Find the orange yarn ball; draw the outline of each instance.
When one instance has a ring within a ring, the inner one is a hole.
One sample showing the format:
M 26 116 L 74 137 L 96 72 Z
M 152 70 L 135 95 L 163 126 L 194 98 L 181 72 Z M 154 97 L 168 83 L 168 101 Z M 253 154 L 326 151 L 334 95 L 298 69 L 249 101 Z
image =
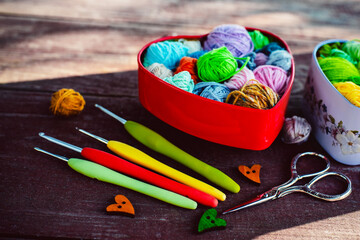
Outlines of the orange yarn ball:
M 52 94 L 50 109 L 51 111 L 54 115 L 63 116 L 70 116 L 78 114 L 82 111 L 85 105 L 85 101 L 81 94 L 77 92 L 72 89 L 67 89 L 63 88 L 65 89 L 61 89 L 56 92 Z
M 195 84 L 199 82 L 199 79 L 197 75 L 197 59 L 195 58 L 187 57 L 183 57 L 180 61 L 179 65 L 176 70 L 174 74 L 176 74 L 183 71 L 188 71 L 190 74 Z

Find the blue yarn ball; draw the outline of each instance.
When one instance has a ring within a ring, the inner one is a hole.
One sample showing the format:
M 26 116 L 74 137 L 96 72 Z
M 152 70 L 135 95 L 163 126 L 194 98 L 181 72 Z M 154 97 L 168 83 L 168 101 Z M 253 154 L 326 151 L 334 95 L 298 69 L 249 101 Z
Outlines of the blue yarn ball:
M 193 91 L 194 87 L 194 82 L 191 77 L 190 73 L 187 71 L 183 71 L 178 73 L 173 76 L 170 76 L 163 79 L 166 82 L 183 90 L 191 93 Z
M 248 68 L 251 70 L 255 69 L 256 67 L 255 61 L 254 63 L 256 57 L 256 53 L 255 52 L 251 52 L 247 54 L 243 57 L 250 57 L 250 59 L 246 66 Z M 245 62 L 245 60 L 237 60 L 239 67 L 241 67 Z
M 197 59 L 209 51 L 203 50 L 199 50 L 201 51 L 192 52 L 194 53 L 189 54 L 189 57 L 196 58 Z
M 180 61 L 182 57 L 186 56 L 188 52 L 188 48 L 181 43 L 179 42 L 169 41 L 165 41 L 163 42 L 159 42 L 151 44 L 148 48 L 144 57 L 143 66 L 147 67 L 154 63 L 159 63 L 164 64 L 167 68 L 172 70 L 176 68 Z
M 193 93 L 201 96 L 206 98 L 221 102 L 225 102 L 225 101 L 227 97 L 230 92 L 230 89 L 223 84 L 218 83 L 214 82 L 201 82 L 197 84 L 196 84 L 194 88 Z
M 269 56 L 269 58 L 267 62 L 266 61 L 266 65 L 270 65 L 277 66 L 287 71 L 291 68 L 291 61 L 292 57 L 290 53 L 288 51 L 284 50 L 275 50 L 277 51 L 273 51 Z
M 262 48 L 262 49 L 255 51 L 257 52 L 261 52 L 269 56 L 273 51 L 280 50 L 284 50 L 284 48 L 280 46 L 280 44 L 276 42 L 272 42 L 270 43 Z

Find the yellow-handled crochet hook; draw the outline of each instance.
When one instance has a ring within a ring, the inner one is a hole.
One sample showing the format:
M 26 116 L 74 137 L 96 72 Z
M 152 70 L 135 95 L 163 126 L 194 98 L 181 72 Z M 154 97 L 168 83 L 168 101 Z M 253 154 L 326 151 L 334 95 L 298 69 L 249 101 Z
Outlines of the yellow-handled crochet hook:
M 109 149 L 113 152 L 124 158 L 137 164 L 145 167 L 155 171 L 171 178 L 177 181 L 211 195 L 221 201 L 223 201 L 226 199 L 226 195 L 224 193 L 208 184 L 181 172 L 164 164 L 148 155 L 140 150 L 129 145 L 118 141 L 111 140 L 109 141 L 101 137 L 97 136 L 82 129 L 76 128 L 77 130 L 106 144 Z

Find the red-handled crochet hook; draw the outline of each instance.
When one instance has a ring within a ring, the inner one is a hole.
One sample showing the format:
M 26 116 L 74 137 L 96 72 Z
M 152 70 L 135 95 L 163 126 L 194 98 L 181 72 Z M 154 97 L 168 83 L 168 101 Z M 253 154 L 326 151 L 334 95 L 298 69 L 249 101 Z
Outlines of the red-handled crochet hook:
M 198 190 L 157 174 L 109 153 L 99 150 L 87 147 L 83 148 L 78 147 L 46 135 L 42 132 L 38 135 L 52 142 L 60 145 L 80 153 L 84 157 L 94 162 L 109 168 L 120 172 L 137 178 L 160 187 L 174 192 L 187 197 L 199 203 L 207 206 L 216 207 L 218 203 L 217 199 L 210 195 Z

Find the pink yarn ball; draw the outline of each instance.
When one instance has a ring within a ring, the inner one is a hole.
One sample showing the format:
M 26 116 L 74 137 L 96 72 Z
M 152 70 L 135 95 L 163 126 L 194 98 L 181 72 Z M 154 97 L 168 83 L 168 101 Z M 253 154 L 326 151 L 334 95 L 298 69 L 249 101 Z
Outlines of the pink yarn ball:
M 284 93 L 287 88 L 288 84 L 290 78 L 287 76 L 287 72 L 283 69 L 279 67 L 275 66 L 268 65 L 264 65 L 257 67 L 254 71 L 254 75 L 256 80 L 272 89 L 281 96 Z
M 265 65 L 269 58 L 267 55 L 261 52 L 260 52 L 258 53 L 257 53 L 255 58 L 254 61 L 254 62 L 256 65 L 257 66 Z
M 239 90 L 248 80 L 255 79 L 254 73 L 249 69 L 246 67 L 244 67 L 241 71 L 236 74 L 231 78 L 225 82 L 224 81 L 224 85 L 228 87 L 231 90 Z

